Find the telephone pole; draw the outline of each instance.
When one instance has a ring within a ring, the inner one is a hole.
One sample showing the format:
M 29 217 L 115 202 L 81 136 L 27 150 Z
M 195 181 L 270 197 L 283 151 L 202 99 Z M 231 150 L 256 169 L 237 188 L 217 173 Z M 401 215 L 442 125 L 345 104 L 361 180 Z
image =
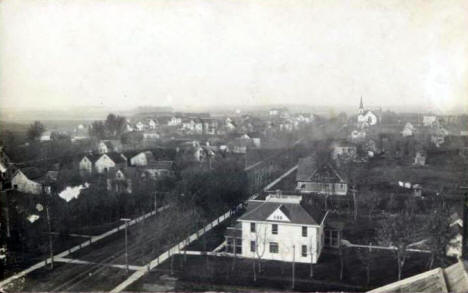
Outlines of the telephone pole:
M 353 195 L 353 201 L 354 217 L 355 222 L 357 219 L 357 208 L 358 210 L 357 201 L 357 191 L 355 187 L 355 185 L 353 185 L 351 189 L 351 191 Z
M 48 225 L 49 243 L 49 250 L 51 262 L 51 269 L 53 269 L 54 263 L 53 244 L 52 238 L 51 227 L 50 217 L 48 203 L 45 208 L 46 212 L 46 216 Z
M 292 289 L 294 289 L 295 285 L 295 245 L 293 245 L 293 254 L 292 271 Z
M 128 222 L 131 220 L 127 218 L 123 218 L 119 220 L 126 222 L 125 223 L 125 256 L 126 266 L 127 276 L 129 273 L 128 254 L 128 231 Z

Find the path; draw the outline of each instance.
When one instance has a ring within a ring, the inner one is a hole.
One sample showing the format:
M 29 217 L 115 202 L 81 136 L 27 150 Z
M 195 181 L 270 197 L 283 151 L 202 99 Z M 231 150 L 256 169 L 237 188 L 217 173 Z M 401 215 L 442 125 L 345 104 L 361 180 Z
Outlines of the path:
M 125 228 L 125 224 L 123 224 L 102 234 L 97 236 L 93 236 L 88 240 L 53 256 L 53 259 L 62 259 L 70 254 L 90 245 L 91 244 L 101 240 L 120 231 Z M 52 261 L 50 257 L 43 261 L 42 261 L 0 282 L 0 288 L 2 288 L 6 285 L 15 280 L 21 278 L 30 273 L 45 266 Z M 152 216 L 156 215 L 156 213 L 163 211 L 170 207 L 167 205 L 160 208 L 156 211 L 153 211 L 129 221 L 128 224 L 130 226 L 134 225 Z

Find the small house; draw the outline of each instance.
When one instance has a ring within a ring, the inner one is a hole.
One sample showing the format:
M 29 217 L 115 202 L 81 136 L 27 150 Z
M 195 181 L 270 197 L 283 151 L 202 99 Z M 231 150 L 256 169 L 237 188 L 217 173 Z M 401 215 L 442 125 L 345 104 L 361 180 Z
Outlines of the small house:
M 12 188 L 21 192 L 29 194 L 36 194 L 36 195 L 40 194 L 44 191 L 44 187 L 41 181 L 44 174 L 37 168 L 33 167 L 28 167 L 21 169 L 17 169 L 13 175 L 11 180 L 11 184 Z
M 133 166 L 147 166 L 151 161 L 152 163 L 155 159 L 153 153 L 150 151 L 143 151 L 145 152 L 141 152 L 135 155 L 130 158 L 130 165 Z
M 102 174 L 106 173 L 112 168 L 120 168 L 125 169 L 127 166 L 127 159 L 123 154 L 117 153 L 106 153 L 108 154 L 104 154 L 99 157 L 94 164 L 95 168 L 95 170 L 98 174 Z
M 314 155 L 307 157 L 299 160 L 298 168 L 296 178 L 297 185 L 296 189 L 302 193 L 312 193 L 328 195 L 338 195 L 342 196 L 347 194 L 348 187 L 347 182 L 344 176 L 338 172 L 337 168 L 330 163 L 325 161 L 319 162 L 318 158 Z

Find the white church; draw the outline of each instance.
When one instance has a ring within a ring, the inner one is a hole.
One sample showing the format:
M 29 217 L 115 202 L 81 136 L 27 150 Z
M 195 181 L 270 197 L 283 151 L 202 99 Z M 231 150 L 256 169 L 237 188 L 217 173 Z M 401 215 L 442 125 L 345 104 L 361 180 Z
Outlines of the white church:
M 357 120 L 358 128 L 361 129 L 367 128 L 367 127 L 376 125 L 378 121 L 378 117 L 372 111 L 364 109 L 362 97 L 361 96 L 359 111 L 359 115 L 358 113 Z

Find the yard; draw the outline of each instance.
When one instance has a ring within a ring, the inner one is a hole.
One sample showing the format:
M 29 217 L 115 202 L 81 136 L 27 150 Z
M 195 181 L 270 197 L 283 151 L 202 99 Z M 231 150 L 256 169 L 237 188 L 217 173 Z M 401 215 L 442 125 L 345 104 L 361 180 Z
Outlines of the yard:
M 292 263 L 286 263 L 274 261 L 262 261 L 262 271 L 257 273 L 257 280 L 254 282 L 253 271 L 253 260 L 240 258 L 212 256 L 175 255 L 173 262 L 173 275 L 176 279 L 175 286 L 175 291 L 208 291 L 219 290 L 223 291 L 268 290 L 292 290 Z M 359 258 L 355 249 L 350 249 L 344 253 L 343 277 L 340 281 L 340 273 L 341 267 L 340 258 L 337 254 L 329 252 L 322 254 L 318 264 L 314 265 L 314 276 L 310 278 L 310 264 L 295 264 L 295 291 L 366 291 L 372 288 L 380 286 L 397 279 L 397 267 L 394 254 L 389 251 L 379 250 L 374 252 L 371 264 L 370 282 L 367 286 L 366 267 Z M 130 287 L 128 291 L 144 291 L 145 284 L 159 284 L 161 275 L 171 275 L 170 263 L 169 259 L 155 270 Z M 403 277 L 408 277 L 427 270 L 428 255 L 414 253 L 410 256 L 403 270 Z

